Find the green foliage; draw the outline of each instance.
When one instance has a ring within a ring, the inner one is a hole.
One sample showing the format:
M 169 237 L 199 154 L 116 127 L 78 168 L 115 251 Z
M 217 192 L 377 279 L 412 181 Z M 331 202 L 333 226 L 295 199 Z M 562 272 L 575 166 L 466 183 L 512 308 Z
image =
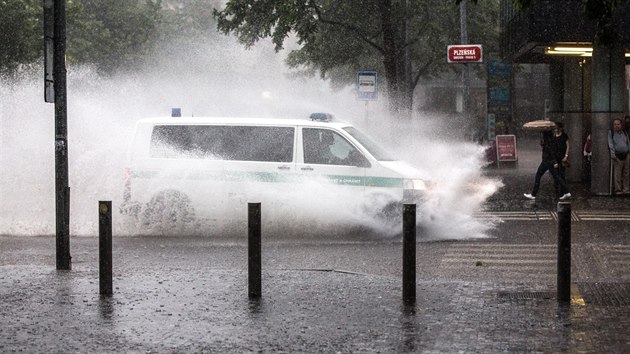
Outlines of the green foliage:
M 619 32 L 620 28 L 612 21 L 613 15 L 616 9 L 623 5 L 630 4 L 630 0 L 583 0 L 584 12 L 587 17 L 596 22 L 595 42 L 602 45 L 610 45 L 616 43 L 619 39 Z
M 88 63 L 93 64 L 101 71 L 108 72 L 127 67 L 133 67 L 141 63 L 146 54 L 150 51 L 157 38 L 157 28 L 161 20 L 161 0 L 120 1 L 114 0 L 83 0 L 78 2 L 72 12 L 68 11 L 67 42 L 67 55 L 69 63 Z
M 66 54 L 67 62 L 71 64 L 91 64 L 104 73 L 139 64 L 157 40 L 158 28 L 161 22 L 162 9 L 160 0 L 129 0 L 125 1 L 107 0 L 66 0 Z M 0 0 L 0 72 L 7 74 L 15 73 L 19 66 L 31 64 L 43 57 L 43 8 L 41 0 Z
M 452 3 L 438 0 L 414 1 L 388 0 L 350 0 L 346 1 L 326 0 L 229 0 L 222 11 L 212 10 L 222 4 L 222 0 L 66 0 L 67 38 L 67 60 L 69 64 L 90 64 L 102 72 L 107 73 L 134 67 L 144 62 L 147 56 L 154 54 L 154 47 L 160 43 L 170 43 L 176 39 L 178 44 L 192 45 L 197 38 L 214 36 L 216 26 L 224 33 L 235 33 L 247 47 L 262 38 L 271 38 L 279 51 L 288 37 L 295 38 L 301 47 L 290 54 L 288 62 L 295 67 L 303 67 L 308 73 L 318 73 L 324 77 L 333 77 L 339 86 L 353 82 L 356 69 L 385 70 L 386 62 L 397 65 L 392 72 L 401 72 L 403 54 L 407 50 L 412 69 L 408 76 L 415 83 L 418 79 L 435 75 L 449 68 L 444 61 L 445 45 L 459 42 L 458 8 Z M 40 62 L 43 55 L 42 0 L 0 0 L 0 72 L 16 72 L 20 65 Z M 483 44 L 487 51 L 496 45 L 496 16 L 498 0 L 485 0 L 469 8 L 469 41 Z
M 446 63 L 446 45 L 460 43 L 459 9 L 454 3 L 441 0 L 407 1 L 399 0 L 354 0 L 350 1 L 318 0 L 297 1 L 287 0 L 229 0 L 223 10 L 214 12 L 220 31 L 226 34 L 234 33 L 244 45 L 250 46 L 262 38 L 270 37 L 278 50 L 282 49 L 287 38 L 294 35 L 302 46 L 289 54 L 288 63 L 295 67 L 305 67 L 309 73 L 319 72 L 322 77 L 329 77 L 339 86 L 353 82 L 356 70 L 364 69 L 378 70 L 385 73 L 390 95 L 399 94 L 410 96 L 415 86 L 421 78 L 428 78 L 449 69 Z M 470 42 L 480 43 L 491 51 L 496 50 L 498 45 L 498 0 L 488 0 L 470 8 L 469 17 Z
M 174 40 L 180 43 L 184 42 L 190 45 L 195 44 L 199 37 L 208 37 L 216 34 L 216 22 L 213 17 L 213 8 L 220 6 L 221 0 L 164 0 L 162 8 L 162 20 L 159 27 L 159 35 L 160 41 L 170 42 Z
M 41 51 L 39 47 L 43 45 L 42 30 L 42 17 L 43 19 L 41 0 L 16 1 L 14 0 L 0 0 L 0 74 L 6 74 L 15 71 L 22 63 L 30 63 L 39 57 Z
M 232 0 L 227 3 L 223 11 L 214 10 L 214 15 L 218 21 L 218 27 L 220 31 L 226 34 L 234 32 L 245 46 L 250 46 L 262 38 L 271 37 L 278 51 L 282 49 L 284 41 L 293 30 L 301 41 L 312 39 L 317 27 L 317 21 L 315 17 L 315 10 L 319 7 L 312 1 L 270 0 L 251 1 L 247 0 Z M 339 2 L 343 7 L 343 2 Z

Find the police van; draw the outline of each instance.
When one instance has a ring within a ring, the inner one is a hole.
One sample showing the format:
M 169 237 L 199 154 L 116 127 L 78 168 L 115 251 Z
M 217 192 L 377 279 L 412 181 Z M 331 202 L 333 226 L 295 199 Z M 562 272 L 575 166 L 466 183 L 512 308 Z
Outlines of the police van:
M 426 194 L 427 183 L 416 168 L 396 158 L 350 124 L 335 121 L 330 114 L 315 113 L 308 119 L 200 117 L 172 117 L 143 119 L 137 123 L 126 170 L 121 213 L 136 216 L 143 224 L 166 223 L 174 229 L 217 212 L 239 208 L 249 202 L 282 203 L 301 198 L 304 190 L 313 191 L 321 198 L 334 199 L 357 206 L 357 210 L 388 221 L 400 222 L 401 202 L 420 203 Z

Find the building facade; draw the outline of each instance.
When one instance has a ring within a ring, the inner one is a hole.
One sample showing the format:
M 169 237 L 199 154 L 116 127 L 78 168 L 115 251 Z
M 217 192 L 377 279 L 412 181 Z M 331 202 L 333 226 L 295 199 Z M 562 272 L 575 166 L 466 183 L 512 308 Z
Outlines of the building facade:
M 506 62 L 542 65 L 547 68 L 549 75 L 549 97 L 545 99 L 549 119 L 562 120 L 571 139 L 570 159 L 574 167 L 567 172 L 567 180 L 578 181 L 582 176 L 582 146 L 585 136 L 590 133 L 592 137 L 593 149 L 591 168 L 591 193 L 599 195 L 611 194 L 610 161 L 607 145 L 607 136 L 613 118 L 621 118 L 628 113 L 629 94 L 625 66 L 630 64 L 630 4 L 619 5 L 612 13 L 608 26 L 616 36 L 613 41 L 602 40 L 602 36 L 596 37 L 597 30 L 601 28 L 586 15 L 582 0 L 533 0 L 525 10 L 518 10 L 510 0 L 501 0 L 501 48 L 502 56 Z

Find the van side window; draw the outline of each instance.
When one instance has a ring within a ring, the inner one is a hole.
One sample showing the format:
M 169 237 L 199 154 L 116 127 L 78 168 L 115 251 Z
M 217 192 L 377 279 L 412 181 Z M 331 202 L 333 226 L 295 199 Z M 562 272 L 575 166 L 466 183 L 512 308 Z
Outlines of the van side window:
M 326 129 L 308 128 L 303 128 L 302 133 L 303 133 L 304 163 L 311 164 L 339 165 L 356 166 L 364 166 L 367 161 L 363 155 L 350 143 L 341 135 L 331 130 Z
M 244 126 L 224 126 L 223 143 L 223 155 L 226 160 L 277 162 L 292 162 L 293 158 L 295 129 L 288 127 L 245 126 Z
M 245 126 L 182 125 L 162 125 L 154 127 L 151 139 L 150 156 L 158 158 L 179 158 L 251 161 L 274 162 L 292 162 L 293 158 L 295 129 L 291 127 Z

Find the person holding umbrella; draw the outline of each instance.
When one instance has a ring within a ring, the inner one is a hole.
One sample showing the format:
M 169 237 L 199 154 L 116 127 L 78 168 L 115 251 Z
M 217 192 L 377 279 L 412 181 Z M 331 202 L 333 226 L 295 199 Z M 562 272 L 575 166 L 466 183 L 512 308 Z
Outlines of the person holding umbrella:
M 531 193 L 525 193 L 524 196 L 529 199 L 535 199 L 539 189 L 542 176 L 549 170 L 554 180 L 554 184 L 559 188 L 560 195 L 559 199 L 564 200 L 571 197 L 569 190 L 564 177 L 563 164 L 568 162 L 569 144 L 569 137 L 564 131 L 564 126 L 562 122 L 555 122 L 552 131 L 543 131 L 541 142 L 542 150 L 542 160 L 536 172 L 534 185 Z

